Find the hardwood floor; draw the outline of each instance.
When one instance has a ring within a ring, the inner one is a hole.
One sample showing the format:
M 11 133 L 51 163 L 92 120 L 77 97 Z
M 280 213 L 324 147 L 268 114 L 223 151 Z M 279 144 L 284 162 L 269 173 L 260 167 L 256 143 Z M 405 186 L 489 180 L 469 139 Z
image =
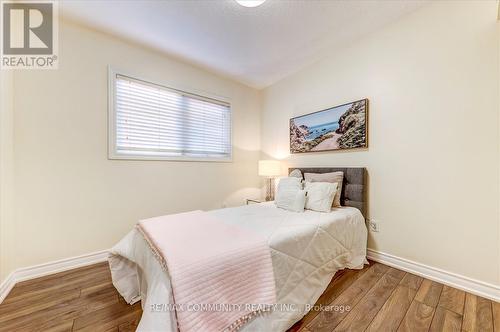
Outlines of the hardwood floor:
M 288 332 L 355 331 L 409 331 L 413 332 L 426 331 L 500 331 L 500 304 L 384 265 L 373 263 L 362 270 L 349 270 L 339 271 L 318 301 L 317 305 L 328 306 L 330 310 L 312 310 Z M 110 272 L 106 262 L 37 279 L 18 283 L 0 306 L 0 331 L 135 331 L 142 313 L 139 303 L 132 306 L 126 304 L 111 284 Z

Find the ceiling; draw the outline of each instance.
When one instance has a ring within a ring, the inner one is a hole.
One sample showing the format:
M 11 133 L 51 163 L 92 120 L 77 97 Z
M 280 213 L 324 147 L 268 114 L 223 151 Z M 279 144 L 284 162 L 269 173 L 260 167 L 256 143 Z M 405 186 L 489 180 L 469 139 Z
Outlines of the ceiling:
M 357 39 L 386 24 L 416 9 L 425 2 L 420 0 L 380 1 L 304 0 L 268 0 L 260 7 L 248 8 L 239 5 L 233 0 L 146 0 L 139 1 L 123 0 L 107 1 L 67 0 L 60 2 L 61 13 L 66 18 L 161 51 L 196 65 L 231 78 L 244 84 L 257 88 L 264 88 L 320 59 L 353 39 Z

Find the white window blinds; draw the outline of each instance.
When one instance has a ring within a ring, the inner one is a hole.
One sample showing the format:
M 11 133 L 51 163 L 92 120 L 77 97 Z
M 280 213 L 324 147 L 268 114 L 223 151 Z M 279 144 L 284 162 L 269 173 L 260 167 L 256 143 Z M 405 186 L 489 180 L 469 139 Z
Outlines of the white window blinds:
M 115 154 L 121 156 L 136 156 L 166 159 L 230 160 L 231 156 L 231 109 L 228 103 L 169 88 L 118 74 L 114 75 L 114 88 Z

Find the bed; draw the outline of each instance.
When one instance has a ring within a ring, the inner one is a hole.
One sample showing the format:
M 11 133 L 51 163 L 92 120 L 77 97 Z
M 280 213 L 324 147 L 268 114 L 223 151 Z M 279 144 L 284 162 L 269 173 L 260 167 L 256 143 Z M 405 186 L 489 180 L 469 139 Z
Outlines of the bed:
M 276 305 L 271 313 L 256 317 L 244 325 L 241 331 L 285 331 L 303 317 L 324 291 L 337 271 L 345 268 L 360 269 L 366 262 L 366 253 L 367 231 L 364 220 L 365 198 L 365 168 L 299 168 L 304 173 L 324 173 L 338 171 L 344 171 L 344 182 L 341 198 L 342 208 L 333 208 L 331 213 L 324 213 L 307 210 L 303 213 L 296 213 L 277 208 L 272 202 L 208 211 L 210 215 L 227 224 L 234 224 L 265 236 L 270 250 L 276 288 Z M 114 286 L 128 303 L 132 304 L 142 300 L 143 314 L 137 331 L 178 331 L 175 310 L 169 310 L 174 302 L 170 277 L 161 266 L 143 236 L 137 229 L 133 229 L 117 244 L 112 248 L 109 261 Z

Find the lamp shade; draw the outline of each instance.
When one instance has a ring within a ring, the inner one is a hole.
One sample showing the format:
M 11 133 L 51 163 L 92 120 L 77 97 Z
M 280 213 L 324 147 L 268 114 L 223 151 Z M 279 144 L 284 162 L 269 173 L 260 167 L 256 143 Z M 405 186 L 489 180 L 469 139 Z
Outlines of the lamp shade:
M 260 176 L 264 176 L 269 177 L 279 176 L 281 173 L 281 165 L 279 161 L 275 160 L 260 160 L 259 163 L 258 172 Z

